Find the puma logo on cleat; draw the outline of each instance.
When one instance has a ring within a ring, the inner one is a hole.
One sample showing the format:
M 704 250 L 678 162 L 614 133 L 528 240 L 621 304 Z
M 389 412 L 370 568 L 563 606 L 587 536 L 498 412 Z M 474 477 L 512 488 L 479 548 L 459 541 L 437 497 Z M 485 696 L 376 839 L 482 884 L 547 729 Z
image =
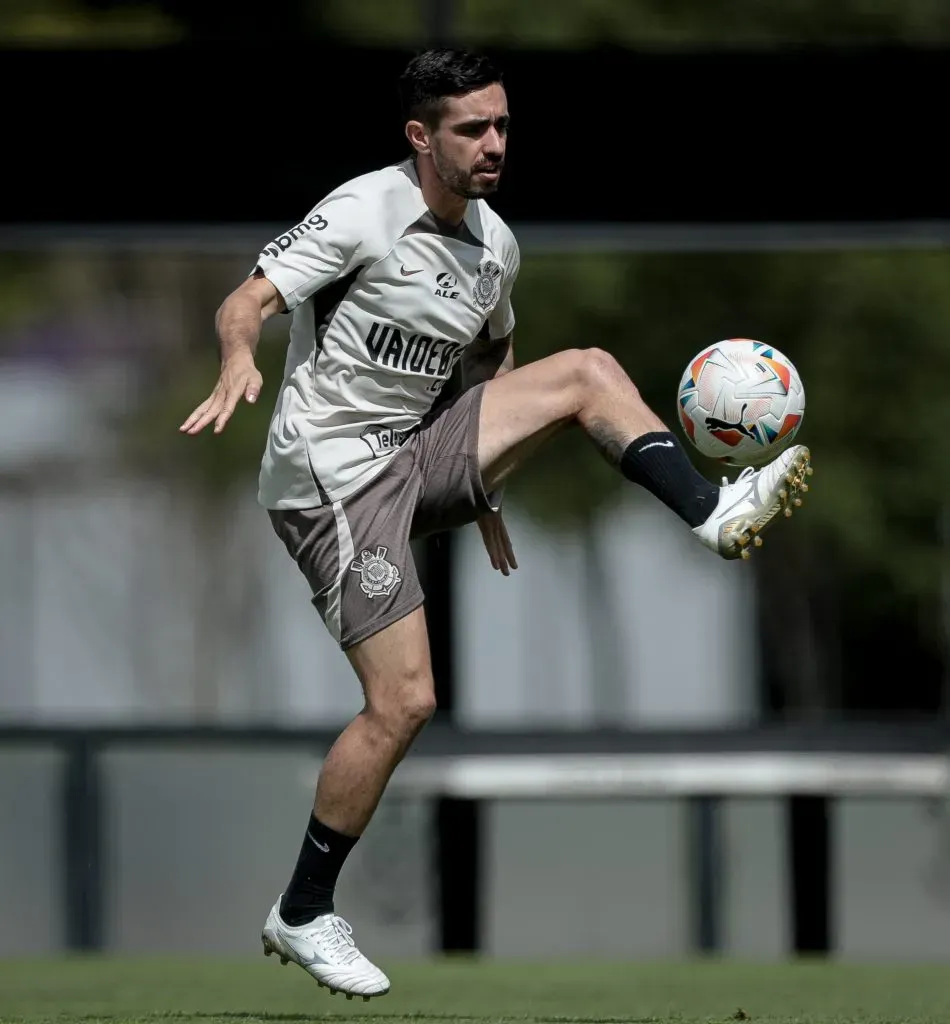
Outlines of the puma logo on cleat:
M 754 440 L 758 440 L 754 432 L 747 427 L 743 422 L 743 420 L 748 403 L 744 403 L 741 410 L 738 422 L 733 423 L 710 416 L 706 416 L 705 423 L 706 427 L 711 430 L 735 430 L 744 435 Z

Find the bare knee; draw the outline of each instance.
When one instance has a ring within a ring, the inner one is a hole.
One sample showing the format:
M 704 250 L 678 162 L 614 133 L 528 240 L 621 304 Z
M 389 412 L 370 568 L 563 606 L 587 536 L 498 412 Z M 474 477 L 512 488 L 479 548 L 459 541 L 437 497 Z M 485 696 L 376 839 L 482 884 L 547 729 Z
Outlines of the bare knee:
M 390 678 L 371 688 L 367 696 L 366 713 L 372 717 L 387 737 L 401 746 L 407 746 L 430 720 L 436 709 L 433 679 L 428 672 L 409 672 L 398 678 Z
M 602 349 L 594 347 L 587 349 L 581 350 L 582 361 L 581 376 L 588 386 L 600 390 L 607 386 L 614 385 L 622 381 L 627 387 L 631 386 L 631 382 L 614 356 Z
M 410 735 L 415 736 L 426 724 L 432 717 L 436 709 L 436 703 L 433 680 L 429 677 L 425 677 L 424 681 L 404 695 L 401 703 L 400 718 L 405 732 Z
M 622 385 L 628 396 L 632 391 L 638 394 L 635 387 L 618 362 L 608 351 L 595 347 L 570 350 L 565 354 L 568 358 L 566 369 L 569 385 L 577 393 L 579 407 L 584 405 L 589 396 L 601 394 Z

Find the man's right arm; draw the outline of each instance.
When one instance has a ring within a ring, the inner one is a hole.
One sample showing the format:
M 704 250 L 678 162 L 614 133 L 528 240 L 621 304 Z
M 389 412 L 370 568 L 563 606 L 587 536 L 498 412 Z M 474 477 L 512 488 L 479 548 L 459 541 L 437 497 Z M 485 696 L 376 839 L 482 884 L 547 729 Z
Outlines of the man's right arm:
M 263 379 L 256 367 L 254 359 L 263 324 L 270 316 L 284 311 L 286 305 L 279 291 L 258 269 L 226 298 L 217 311 L 215 321 L 221 360 L 221 369 L 218 381 L 210 396 L 194 410 L 180 428 L 182 433 L 197 434 L 213 421 L 215 434 L 221 432 L 242 398 L 253 404 L 260 394 Z
M 221 359 L 220 377 L 211 395 L 196 408 L 179 429 L 183 433 L 195 435 L 213 422 L 215 434 L 223 429 L 242 398 L 252 403 L 258 399 L 263 382 L 254 361 L 263 323 L 274 314 L 292 310 L 319 289 L 349 272 L 356 264 L 362 241 L 362 205 L 356 196 L 342 191 L 324 200 L 300 223 L 268 244 L 259 255 L 253 272 L 221 304 L 214 319 Z
M 215 323 L 222 363 L 236 357 L 254 357 L 263 324 L 269 317 L 285 311 L 286 303 L 277 289 L 259 268 L 228 296 L 217 310 Z

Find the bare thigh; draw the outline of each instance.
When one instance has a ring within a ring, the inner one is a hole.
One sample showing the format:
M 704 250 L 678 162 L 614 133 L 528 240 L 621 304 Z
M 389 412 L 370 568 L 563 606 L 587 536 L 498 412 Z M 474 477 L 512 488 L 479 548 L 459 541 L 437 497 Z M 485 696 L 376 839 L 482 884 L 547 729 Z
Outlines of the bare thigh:
M 594 442 L 598 449 L 613 465 L 617 465 L 625 449 L 633 439 L 649 431 L 667 431 L 667 427 L 643 402 L 636 387 L 613 357 L 599 348 L 565 351 L 519 368 L 485 384 L 480 414 L 478 456 L 484 487 L 488 492 L 496 489 L 518 465 L 547 439 L 567 425 L 576 422 Z
M 432 677 L 430 650 L 424 608 L 420 607 L 346 650 L 346 655 L 361 682 L 367 708 L 390 719 L 413 718 L 427 718 L 434 708 L 434 685 Z
M 480 409 L 478 456 L 484 486 L 487 492 L 497 488 L 518 465 L 548 439 L 572 422 L 577 412 L 576 384 L 580 369 L 577 352 L 568 350 L 515 369 L 486 383 Z

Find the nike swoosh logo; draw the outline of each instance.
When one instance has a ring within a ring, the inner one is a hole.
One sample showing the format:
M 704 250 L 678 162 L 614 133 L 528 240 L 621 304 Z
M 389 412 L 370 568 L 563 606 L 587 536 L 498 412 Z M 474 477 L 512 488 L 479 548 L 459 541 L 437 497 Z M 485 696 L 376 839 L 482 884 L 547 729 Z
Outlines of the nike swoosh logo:
M 320 954 L 311 950 L 306 950 L 299 944 L 288 937 L 284 935 L 283 942 L 296 956 L 298 964 L 303 967 L 318 964 L 329 964 L 330 962 Z
M 654 446 L 671 447 L 675 446 L 673 441 L 668 441 L 666 442 L 653 442 L 639 449 L 639 452 L 642 452 Z
M 316 840 L 308 831 L 307 836 L 316 847 L 322 851 L 328 853 L 330 850 L 329 845 Z
M 400 271 L 402 276 L 407 277 L 412 276 L 421 272 L 423 268 L 415 270 L 407 270 L 405 266 L 401 266 Z

